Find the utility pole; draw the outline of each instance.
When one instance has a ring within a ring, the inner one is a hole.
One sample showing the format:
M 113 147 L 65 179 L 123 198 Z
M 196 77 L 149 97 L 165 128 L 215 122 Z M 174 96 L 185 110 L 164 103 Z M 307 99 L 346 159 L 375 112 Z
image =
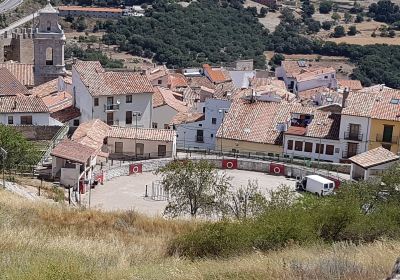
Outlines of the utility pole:
M 135 152 L 134 150 L 135 160 L 137 159 L 137 146 L 136 148 L 137 142 L 136 144 L 137 138 L 137 136 L 138 132 L 137 134 L 138 124 L 138 117 L 142 116 L 140 111 L 135 111 L 134 110 L 133 115 L 135 118 L 135 133 L 134 144 L 135 148 L 134 146 Z
M 0 147 L 0 153 L 2 157 L 2 168 L 3 184 L 3 188 L 6 188 L 5 181 L 5 160 L 7 156 L 8 152 L 4 149 Z

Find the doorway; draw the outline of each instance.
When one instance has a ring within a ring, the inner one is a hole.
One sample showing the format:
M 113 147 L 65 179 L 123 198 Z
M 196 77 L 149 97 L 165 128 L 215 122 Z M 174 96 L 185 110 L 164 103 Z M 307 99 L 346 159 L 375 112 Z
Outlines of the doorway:
M 115 153 L 123 153 L 123 142 L 115 142 Z

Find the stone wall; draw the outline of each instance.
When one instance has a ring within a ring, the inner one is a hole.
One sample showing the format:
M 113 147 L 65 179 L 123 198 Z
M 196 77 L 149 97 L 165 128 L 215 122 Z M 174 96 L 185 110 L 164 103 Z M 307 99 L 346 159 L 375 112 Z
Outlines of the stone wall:
M 61 127 L 59 126 L 46 126 L 22 125 L 20 126 L 13 126 L 16 130 L 23 134 L 28 140 L 51 140 L 55 134 L 59 131 Z

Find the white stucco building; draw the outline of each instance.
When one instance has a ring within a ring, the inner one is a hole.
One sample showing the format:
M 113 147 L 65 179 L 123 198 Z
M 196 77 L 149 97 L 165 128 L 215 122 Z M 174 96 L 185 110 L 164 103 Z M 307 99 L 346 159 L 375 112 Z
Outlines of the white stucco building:
M 216 144 L 216 138 L 217 132 L 223 120 L 224 116 L 228 113 L 231 102 L 232 101 L 219 99 L 208 99 L 203 103 L 197 103 L 198 112 L 187 113 L 178 115 L 174 120 L 174 126 L 177 131 L 177 147 L 181 149 L 208 149 L 213 150 L 217 149 Z
M 134 126 L 147 128 L 151 127 L 152 111 L 152 103 L 153 87 L 147 77 L 138 73 L 128 72 L 119 72 L 105 71 L 99 62 L 87 61 L 78 61 L 73 67 L 72 72 L 73 92 L 74 106 L 80 109 L 81 114 L 80 123 L 95 119 L 99 119 L 112 126 L 121 126 L 125 127 Z

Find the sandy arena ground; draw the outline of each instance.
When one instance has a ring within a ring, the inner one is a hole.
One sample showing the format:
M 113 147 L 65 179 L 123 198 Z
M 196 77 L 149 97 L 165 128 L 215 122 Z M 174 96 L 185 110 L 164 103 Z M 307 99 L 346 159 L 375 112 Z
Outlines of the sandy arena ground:
M 107 211 L 112 210 L 130 210 L 132 209 L 147 215 L 154 216 L 161 215 L 167 203 L 166 201 L 157 201 L 144 197 L 145 193 L 146 185 L 148 186 L 148 194 L 151 195 L 152 182 L 160 179 L 160 177 L 149 172 L 130 176 L 125 176 L 119 177 L 107 182 L 103 185 L 97 186 L 91 193 L 91 207 Z M 263 173 L 238 170 L 226 170 L 227 174 L 232 178 L 231 184 L 236 187 L 247 185 L 248 180 L 257 180 L 260 188 L 264 192 L 268 190 L 275 189 L 282 184 L 288 185 L 294 189 L 295 187 L 295 180 L 286 178 L 281 176 L 274 176 Z M 86 200 L 89 198 L 86 195 Z

